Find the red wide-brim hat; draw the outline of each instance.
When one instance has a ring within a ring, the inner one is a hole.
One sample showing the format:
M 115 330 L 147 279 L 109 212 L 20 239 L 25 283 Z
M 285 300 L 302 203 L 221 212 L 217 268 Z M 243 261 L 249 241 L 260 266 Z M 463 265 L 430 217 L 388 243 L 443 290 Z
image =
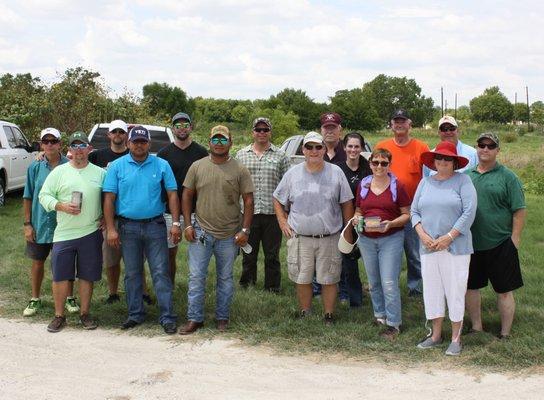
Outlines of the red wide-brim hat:
M 467 158 L 458 155 L 456 147 L 453 143 L 446 141 L 441 141 L 436 147 L 433 151 L 425 152 L 421 154 L 421 162 L 429 168 L 436 171 L 436 168 L 434 162 L 435 154 L 439 154 L 456 158 L 458 165 L 457 169 L 463 168 L 470 162 Z

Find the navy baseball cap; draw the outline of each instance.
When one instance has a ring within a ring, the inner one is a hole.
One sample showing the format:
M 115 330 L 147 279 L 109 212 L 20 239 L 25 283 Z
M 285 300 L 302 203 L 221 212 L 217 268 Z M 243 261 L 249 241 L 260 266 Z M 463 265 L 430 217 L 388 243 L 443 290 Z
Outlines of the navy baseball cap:
M 132 128 L 129 133 L 128 140 L 130 141 L 141 140 L 150 141 L 150 135 L 148 129 L 143 126 L 139 125 L 137 125 Z
M 391 116 L 391 120 L 398 118 L 406 119 L 410 119 L 410 117 L 407 111 L 403 109 L 396 109 Z

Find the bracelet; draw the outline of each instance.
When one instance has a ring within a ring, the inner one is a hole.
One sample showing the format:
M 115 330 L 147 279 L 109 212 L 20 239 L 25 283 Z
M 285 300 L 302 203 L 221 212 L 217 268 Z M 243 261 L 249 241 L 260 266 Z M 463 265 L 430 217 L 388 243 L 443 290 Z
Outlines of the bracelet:
M 190 228 L 195 228 L 191 225 L 190 225 L 186 227 L 185 226 L 184 231 Z
M 447 233 L 447 234 L 452 241 L 454 241 L 454 237 L 452 236 L 450 232 Z

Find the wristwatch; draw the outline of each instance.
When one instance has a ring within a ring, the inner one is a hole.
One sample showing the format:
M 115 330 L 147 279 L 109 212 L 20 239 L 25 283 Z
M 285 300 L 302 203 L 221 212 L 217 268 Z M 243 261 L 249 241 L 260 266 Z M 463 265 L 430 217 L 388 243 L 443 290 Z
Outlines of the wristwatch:
M 172 222 L 172 226 L 176 226 L 181 228 L 181 223 L 179 222 Z
M 242 228 L 241 231 L 245 234 L 249 236 L 250 232 L 250 229 L 248 228 Z

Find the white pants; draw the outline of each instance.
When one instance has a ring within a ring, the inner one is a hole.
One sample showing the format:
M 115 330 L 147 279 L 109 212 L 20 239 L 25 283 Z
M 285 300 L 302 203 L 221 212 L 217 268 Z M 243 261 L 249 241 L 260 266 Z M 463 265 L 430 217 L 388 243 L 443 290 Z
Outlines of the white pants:
M 446 316 L 445 315 L 446 300 L 448 308 L 450 321 L 455 322 L 459 322 L 463 320 L 465 305 L 465 296 L 467 288 L 467 284 L 470 260 L 470 255 L 452 255 L 446 250 L 421 255 L 421 268 L 423 283 L 423 294 L 426 318 L 430 320 Z

